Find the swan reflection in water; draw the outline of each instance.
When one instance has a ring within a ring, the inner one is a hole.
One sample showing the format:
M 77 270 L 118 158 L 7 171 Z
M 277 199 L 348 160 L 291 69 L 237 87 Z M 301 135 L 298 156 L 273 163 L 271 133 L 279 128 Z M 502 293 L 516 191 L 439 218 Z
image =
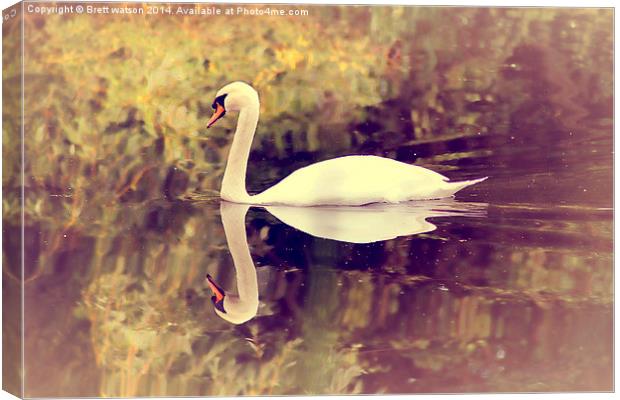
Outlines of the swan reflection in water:
M 369 243 L 434 231 L 437 227 L 426 220 L 427 218 L 456 216 L 481 217 L 486 215 L 487 204 L 460 202 L 450 199 L 429 201 L 421 201 L 393 204 L 378 203 L 360 207 L 327 206 L 319 207 L 264 206 L 267 211 L 285 224 L 316 237 L 352 243 Z M 227 242 L 236 272 L 237 294 L 228 293 L 221 288 L 210 275 L 207 275 L 207 283 L 213 293 L 212 300 L 216 313 L 225 320 L 234 324 L 241 324 L 251 319 L 258 313 L 259 297 L 256 270 L 250 253 L 245 230 L 245 217 L 250 205 L 233 203 L 222 201 L 220 205 L 221 216 Z

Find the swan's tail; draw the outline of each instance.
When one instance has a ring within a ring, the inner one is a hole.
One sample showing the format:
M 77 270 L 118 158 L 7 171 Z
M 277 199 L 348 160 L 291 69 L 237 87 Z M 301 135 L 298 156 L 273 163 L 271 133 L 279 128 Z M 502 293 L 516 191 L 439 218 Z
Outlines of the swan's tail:
M 489 177 L 485 177 L 481 178 L 470 180 L 455 182 L 448 182 L 449 189 L 450 193 L 450 195 L 452 195 L 466 187 L 485 181 Z

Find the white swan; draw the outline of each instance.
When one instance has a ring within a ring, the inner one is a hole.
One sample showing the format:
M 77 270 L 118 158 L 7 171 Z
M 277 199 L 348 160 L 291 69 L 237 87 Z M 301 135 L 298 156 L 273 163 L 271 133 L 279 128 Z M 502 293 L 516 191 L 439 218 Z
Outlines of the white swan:
M 281 204 L 294 206 L 345 205 L 356 206 L 379 202 L 394 203 L 412 200 L 439 199 L 452 196 L 461 189 L 487 179 L 485 178 L 450 183 L 448 178 L 431 170 L 390 159 L 374 156 L 346 156 L 319 162 L 295 171 L 274 186 L 259 194 L 249 195 L 246 189 L 246 176 L 248 159 L 259 116 L 259 94 L 249 85 L 243 82 L 232 82 L 218 91 L 212 106 L 216 110 L 206 126 L 209 128 L 229 111 L 240 111 L 239 116 L 221 187 L 221 198 L 230 202 L 261 205 Z

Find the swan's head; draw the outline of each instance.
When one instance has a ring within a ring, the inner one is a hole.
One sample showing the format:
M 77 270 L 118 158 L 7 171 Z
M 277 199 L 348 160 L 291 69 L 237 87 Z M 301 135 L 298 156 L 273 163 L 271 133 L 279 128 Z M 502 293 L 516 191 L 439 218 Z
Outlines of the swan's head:
M 217 93 L 212 105 L 214 113 L 207 125 L 208 128 L 225 115 L 229 111 L 239 111 L 247 107 L 254 107 L 258 108 L 259 104 L 259 99 L 258 94 L 254 88 L 245 82 L 237 81 L 228 84 L 221 88 Z

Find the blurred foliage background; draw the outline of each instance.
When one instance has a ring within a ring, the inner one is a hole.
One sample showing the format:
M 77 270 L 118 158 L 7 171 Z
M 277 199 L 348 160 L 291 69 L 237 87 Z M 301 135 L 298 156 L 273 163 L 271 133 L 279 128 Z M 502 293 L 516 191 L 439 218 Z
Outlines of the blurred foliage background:
M 607 9 L 369 7 L 307 7 L 309 17 L 243 17 L 36 15 L 25 16 L 25 274 L 27 396 L 100 396 L 379 393 L 425 392 L 611 390 L 612 204 L 613 10 Z M 215 317 L 203 279 L 207 270 L 234 291 L 234 271 L 222 231 L 215 200 L 236 119 L 232 113 L 207 132 L 205 126 L 216 90 L 233 80 L 246 80 L 261 93 L 261 116 L 248 170 L 248 188 L 255 192 L 268 187 L 296 168 L 327 158 L 347 154 L 375 154 L 430 167 L 455 179 L 486 175 L 493 177 L 464 198 L 491 202 L 488 220 L 470 222 L 455 217 L 432 233 L 370 245 L 341 244 L 309 237 L 284 226 L 264 211 L 254 210 L 248 219 L 248 238 L 261 284 L 260 316 L 238 328 Z M 4 24 L 3 117 L 3 281 L 19 281 L 20 163 L 19 67 L 9 55 L 19 53 L 19 24 Z

